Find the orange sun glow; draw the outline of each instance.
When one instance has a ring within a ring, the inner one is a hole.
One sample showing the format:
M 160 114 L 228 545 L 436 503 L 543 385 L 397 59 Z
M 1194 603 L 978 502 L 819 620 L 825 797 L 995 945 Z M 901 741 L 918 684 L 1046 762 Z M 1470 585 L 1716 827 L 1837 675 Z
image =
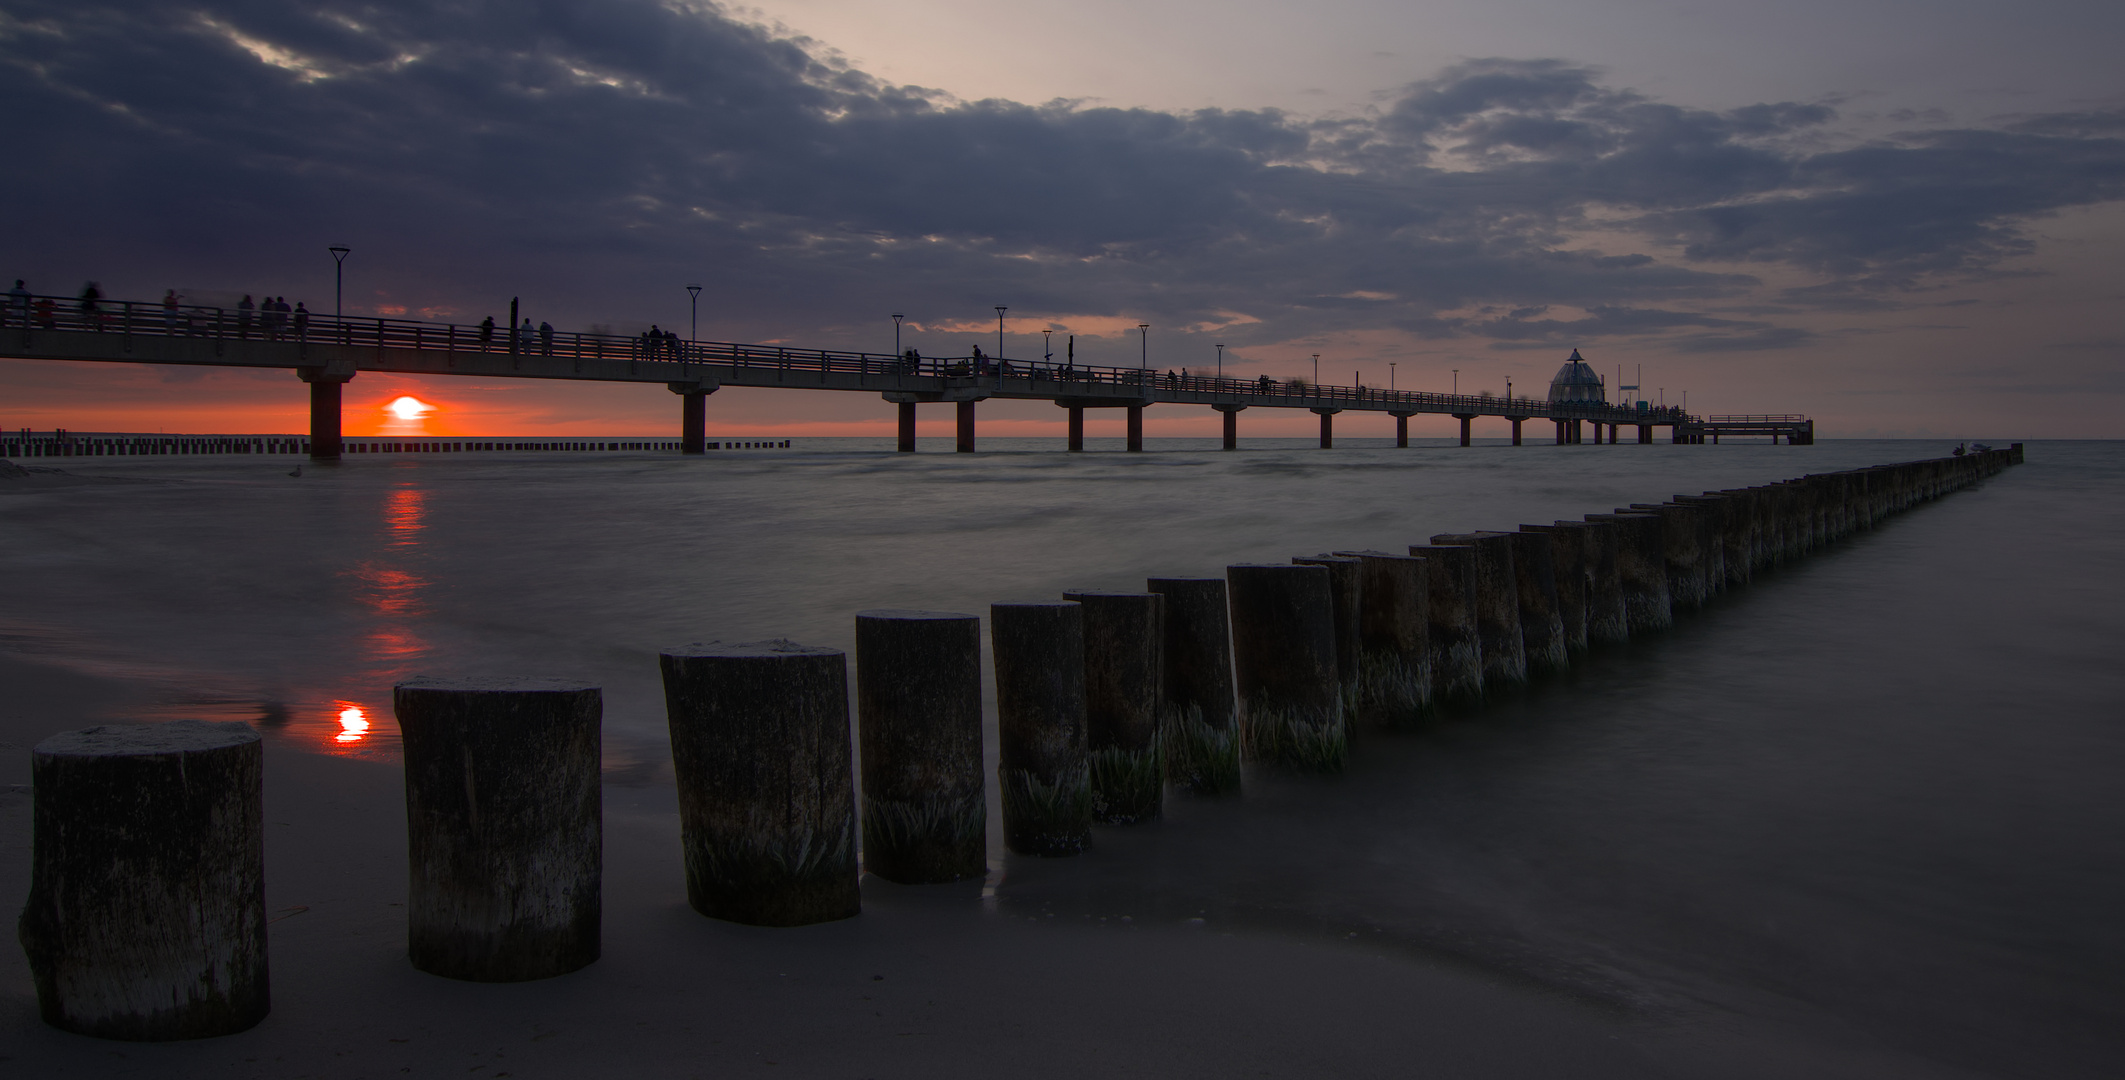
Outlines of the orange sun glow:
M 338 717 L 342 729 L 335 737 L 335 741 L 342 743 L 358 742 L 367 734 L 370 724 L 363 709 L 354 705 L 349 705 L 341 710 Z
M 434 406 L 412 396 L 399 396 L 384 407 L 401 420 L 416 420 L 436 410 Z

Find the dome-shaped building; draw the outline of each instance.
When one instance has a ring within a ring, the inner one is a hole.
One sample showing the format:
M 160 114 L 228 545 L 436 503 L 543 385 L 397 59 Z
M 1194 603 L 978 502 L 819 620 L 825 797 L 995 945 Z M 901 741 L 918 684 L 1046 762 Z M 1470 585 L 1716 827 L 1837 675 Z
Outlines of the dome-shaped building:
M 1605 403 L 1604 380 L 1582 359 L 1576 347 L 1551 382 L 1548 400 L 1553 403 L 1570 402 Z

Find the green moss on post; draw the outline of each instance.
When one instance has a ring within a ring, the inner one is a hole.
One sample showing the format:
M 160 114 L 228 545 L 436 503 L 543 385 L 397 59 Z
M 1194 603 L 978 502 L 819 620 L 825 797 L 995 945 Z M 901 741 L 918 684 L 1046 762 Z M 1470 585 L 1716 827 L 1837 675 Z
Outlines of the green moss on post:
M 1308 565 L 1242 564 L 1228 567 L 1236 680 L 1240 709 L 1243 752 L 1248 760 L 1314 771 L 1340 770 L 1347 754 L 1347 736 L 1335 641 L 1335 611 L 1329 572 L 1325 567 Z
M 845 654 L 838 650 L 771 641 L 741 644 L 693 644 L 665 651 L 660 657 L 680 809 L 681 838 L 689 903 L 703 915 L 751 925 L 795 926 L 853 917 L 860 907 Z
M 966 614 L 890 609 L 859 612 L 856 617 L 858 723 L 863 790 L 861 815 L 864 869 L 887 880 L 905 884 L 944 883 L 986 874 L 986 812 L 983 781 L 979 618 Z
M 1161 594 L 1071 590 L 1064 598 L 1081 606 L 1088 758 L 1094 823 L 1120 825 L 1152 820 L 1160 817 L 1164 787 L 1160 727 L 1163 635 Z
M 1163 679 L 1160 716 L 1164 769 L 1167 782 L 1183 793 L 1204 796 L 1235 794 L 1241 790 L 1240 748 L 1232 656 L 1227 583 L 1223 578 L 1148 578 L 1146 590 L 1163 596 Z
M 1087 757 L 1084 641 L 1081 605 L 1066 603 L 1005 603 L 991 605 L 990 625 L 996 685 L 1004 835 L 1008 847 L 1016 853 L 1046 857 L 1078 855 L 1090 844 L 1091 794 Z
M 526 981 L 568 973 L 593 963 L 600 955 L 602 892 L 601 690 L 578 682 L 541 678 L 487 679 L 417 679 L 394 687 L 394 703 L 404 742 L 410 877 L 408 904 L 409 954 L 415 968 L 445 977 L 484 982 Z
M 261 742 L 248 724 L 176 721 L 162 724 L 98 727 L 55 735 L 33 748 L 31 887 L 18 927 L 44 1022 L 61 1030 L 108 1039 L 161 1041 L 221 1036 L 247 1030 L 264 1019 L 270 1009 L 262 863 Z

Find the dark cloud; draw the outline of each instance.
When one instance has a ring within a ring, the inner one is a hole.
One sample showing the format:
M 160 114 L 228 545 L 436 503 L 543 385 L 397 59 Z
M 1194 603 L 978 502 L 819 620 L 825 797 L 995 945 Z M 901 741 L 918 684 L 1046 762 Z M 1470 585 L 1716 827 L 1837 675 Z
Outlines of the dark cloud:
M 16 210 L 6 248 L 17 269 L 125 267 L 141 284 L 216 274 L 232 287 L 311 265 L 325 242 L 356 243 L 368 298 L 475 312 L 514 292 L 581 322 L 667 310 L 682 280 L 704 280 L 711 323 L 730 335 L 817 339 L 899 307 L 973 318 L 1001 299 L 1020 312 L 1119 316 L 1175 327 L 1252 320 L 1224 335 L 1240 343 L 1375 326 L 1517 346 L 1659 338 L 1696 351 L 1780 348 L 1810 340 L 1804 330 L 1683 310 L 1702 301 L 1777 303 L 1796 313 L 1895 305 L 1894 294 L 1987 273 L 2030 247 L 2024 223 L 2047 212 L 2125 198 L 2125 131 L 2112 114 L 2036 117 L 1833 149 L 1836 112 L 1822 104 L 1769 103 L 1721 112 L 1655 102 L 1565 61 L 1477 60 L 1400 89 L 1373 114 L 1320 120 L 1268 110 L 1191 112 L 955 100 L 932 90 L 884 85 L 817 46 L 735 21 L 713 6 L 633 2 L 272 4 L 239 0 L 189 7 L 0 0 L 0 82 L 12 151 L 0 166 L 0 191 Z M 1793 267 L 1821 281 L 1767 297 L 1744 265 Z

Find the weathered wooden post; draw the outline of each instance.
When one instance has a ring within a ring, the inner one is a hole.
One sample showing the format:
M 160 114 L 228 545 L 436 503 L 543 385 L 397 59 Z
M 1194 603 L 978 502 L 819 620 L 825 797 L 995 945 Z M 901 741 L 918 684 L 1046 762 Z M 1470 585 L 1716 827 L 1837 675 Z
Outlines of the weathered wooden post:
M 1477 625 L 1477 554 L 1473 547 L 1454 545 L 1413 545 L 1408 553 L 1423 560 L 1426 568 L 1429 655 L 1433 679 L 1433 701 L 1437 704 L 1459 704 L 1479 700 L 1485 687 L 1482 648 Z
M 1546 532 L 1520 532 L 1489 534 L 1504 536 L 1509 541 L 1517 589 L 1518 613 L 1527 668 L 1531 677 L 1563 671 L 1568 665 L 1567 633 L 1562 617 L 1553 536 Z
M 1329 570 L 1334 613 L 1334 623 L 1338 673 L 1342 689 L 1346 715 L 1354 710 L 1360 685 L 1361 647 L 1362 570 L 1360 562 L 1354 557 L 1322 554 L 1308 557 L 1294 557 L 1292 563 L 1299 565 L 1319 565 Z
M 1549 537 L 1557 615 L 1567 656 L 1588 648 L 1587 611 L 1590 582 L 1586 564 L 1586 530 L 1561 523 L 1556 525 L 1520 525 L 1521 532 L 1540 534 Z
M 1693 609 L 1701 607 L 1706 597 L 1706 580 L 1702 548 L 1702 510 L 1693 506 L 1637 503 L 1625 508 L 1619 508 L 1616 513 L 1650 516 L 1661 522 L 1661 559 L 1665 570 L 1671 606 L 1678 609 Z
M 795 926 L 853 917 L 860 907 L 845 654 L 840 651 L 777 640 L 742 644 L 698 643 L 665 650 L 660 658 L 680 812 L 680 832 L 689 904 L 705 916 L 758 926 Z
M 440 976 L 482 982 L 527 981 L 576 971 L 600 956 L 602 853 L 601 690 L 578 682 L 543 678 L 423 678 L 396 685 L 393 702 L 403 738 L 409 857 L 409 956 L 415 968 Z
M 1377 551 L 1337 552 L 1361 561 L 1360 670 L 1360 706 L 1361 714 L 1383 724 L 1405 724 L 1419 721 L 1430 711 L 1432 687 L 1428 633 L 1429 581 L 1423 559 Z
M 1673 620 L 1664 549 L 1662 521 L 1658 516 L 1642 514 L 1588 514 L 1586 520 L 1615 525 L 1617 578 L 1620 582 L 1628 633 L 1634 636 L 1668 628 Z
M 1476 563 L 1477 626 L 1484 669 L 1483 680 L 1486 691 L 1501 690 L 1527 681 L 1528 668 L 1519 616 L 1518 587 L 1510 534 L 1491 532 L 1463 534 L 1442 534 L 1431 537 L 1432 544 L 1473 547 Z
M 1347 733 L 1335 641 L 1335 611 L 1329 572 L 1325 567 L 1308 565 L 1238 564 L 1227 567 L 1235 663 L 1244 752 L 1248 760 L 1318 771 L 1341 770 L 1347 755 Z
M 1164 778 L 1159 736 L 1163 638 L 1161 594 L 1080 590 L 1063 594 L 1081 607 L 1088 762 L 1092 819 L 1099 824 L 1128 824 L 1156 819 L 1161 815 Z
M 979 618 L 957 613 L 886 609 L 859 612 L 856 617 L 858 727 L 862 767 L 863 868 L 884 879 L 905 884 L 946 883 L 986 874 L 986 811 L 983 782 Z
M 1240 753 L 1226 581 L 1221 578 L 1149 578 L 1146 590 L 1163 596 L 1163 680 L 1160 721 L 1165 774 L 1168 782 L 1193 795 L 1218 795 L 1239 792 L 1241 784 Z
M 1091 805 L 1087 755 L 1083 628 L 1080 604 L 1062 603 L 998 603 L 991 606 L 990 625 L 996 684 L 1000 775 L 1005 844 L 1016 853 L 1039 856 L 1067 856 L 1081 853 L 1090 842 Z
M 247 1030 L 261 1021 L 270 1009 L 262 864 L 261 741 L 247 724 L 178 721 L 149 725 L 96 727 L 47 737 L 31 753 L 33 787 L 31 889 L 18 926 L 45 1023 L 66 1031 L 109 1039 L 160 1041 L 218 1036 Z

